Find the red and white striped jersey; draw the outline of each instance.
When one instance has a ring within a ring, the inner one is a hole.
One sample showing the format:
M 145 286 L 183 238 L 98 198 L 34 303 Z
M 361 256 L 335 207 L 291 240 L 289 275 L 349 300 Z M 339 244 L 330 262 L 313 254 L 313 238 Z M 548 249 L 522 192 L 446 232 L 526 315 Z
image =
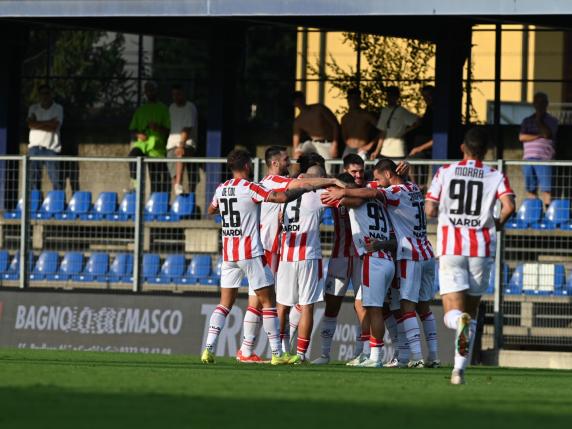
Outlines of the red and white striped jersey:
M 320 198 L 324 190 L 321 189 L 314 192 L 310 192 L 306 193 L 296 200 L 285 204 L 283 210 L 282 239 L 280 255 L 281 261 L 287 261 L 289 262 L 316 259 L 322 259 L 322 254 L 320 236 L 320 226 L 321 220 L 324 210 L 327 206 L 322 203 Z
M 387 188 L 379 188 L 380 197 L 388 211 L 395 233 L 397 241 L 397 253 L 396 258 L 399 260 L 411 260 L 415 261 L 424 260 L 428 260 L 434 257 L 434 253 L 431 245 L 427 237 L 427 231 L 424 198 L 423 194 L 417 185 L 411 182 L 407 182 L 399 185 L 394 185 Z M 376 187 L 377 183 L 375 181 L 372 187 Z
M 232 262 L 241 260 L 250 259 L 263 255 L 263 249 L 260 239 L 259 227 L 260 221 L 260 209 L 259 204 L 266 201 L 270 191 L 259 185 L 243 179 L 231 179 L 219 185 L 215 192 L 211 204 L 215 208 L 219 208 L 222 219 L 223 260 Z
M 355 208 L 348 209 L 354 247 L 358 255 L 361 256 L 368 254 L 365 247 L 367 243 L 373 239 L 377 240 L 386 241 L 390 239 L 390 234 L 393 228 L 386 210 L 380 200 L 374 199 L 370 199 L 360 206 Z M 369 256 L 392 260 L 391 252 L 378 251 L 369 254 Z M 367 187 L 377 187 L 377 184 L 368 184 Z M 336 205 L 339 205 L 339 200 Z
M 349 210 L 345 207 L 341 206 L 337 208 L 333 207 L 332 211 L 334 223 L 334 241 L 331 256 L 331 258 L 335 258 L 357 256 L 357 252 L 353 243 L 351 225 L 349 215 Z
M 496 246 L 496 229 L 493 214 L 496 200 L 505 195 L 513 195 L 507 176 L 477 160 L 464 160 L 440 168 L 434 177 L 426 199 L 439 203 L 438 229 L 437 234 L 438 243 L 437 250 L 437 255 L 453 255 L 479 257 L 495 256 Z
M 279 215 L 282 205 L 268 202 L 264 202 L 261 206 L 260 225 L 260 234 L 263 248 L 267 251 L 277 254 L 279 250 L 280 236 L 280 226 Z M 280 192 L 286 190 L 293 179 L 287 177 L 276 175 L 268 175 L 259 182 L 264 188 Z

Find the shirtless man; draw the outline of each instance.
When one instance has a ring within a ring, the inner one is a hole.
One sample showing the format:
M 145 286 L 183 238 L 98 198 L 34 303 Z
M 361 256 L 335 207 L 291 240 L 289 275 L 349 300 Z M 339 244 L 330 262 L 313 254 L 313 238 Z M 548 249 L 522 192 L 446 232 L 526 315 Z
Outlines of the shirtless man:
M 351 153 L 357 153 L 365 162 L 368 153 L 375 143 L 374 138 L 378 132 L 376 125 L 377 122 L 375 116 L 361 107 L 361 90 L 354 88 L 347 91 L 347 98 L 349 109 L 347 113 L 342 117 L 341 126 L 342 138 L 344 139 L 346 147 L 343 154 L 342 158 Z
M 293 98 L 293 105 L 300 110 L 300 114 L 295 118 L 293 130 L 293 147 L 294 157 L 298 158 L 305 153 L 316 152 L 325 159 L 330 159 L 338 157 L 339 125 L 337 119 L 330 109 L 320 103 L 307 105 L 304 93 L 296 91 Z M 310 138 L 301 144 L 301 135 L 305 135 Z

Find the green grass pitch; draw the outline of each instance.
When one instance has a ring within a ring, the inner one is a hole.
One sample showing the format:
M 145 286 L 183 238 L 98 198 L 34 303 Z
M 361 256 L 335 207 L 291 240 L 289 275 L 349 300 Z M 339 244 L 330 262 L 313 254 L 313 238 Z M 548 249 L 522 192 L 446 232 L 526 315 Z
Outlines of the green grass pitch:
M 342 365 L 286 367 L 273 367 L 265 365 L 239 365 L 231 359 L 219 359 L 215 365 L 201 365 L 196 357 L 138 355 L 14 350 L 0 350 L 0 428 L 230 428 L 357 428 L 477 428 L 482 429 L 572 427 L 572 371 L 516 370 L 492 368 L 470 368 L 465 386 L 448 385 L 450 368 L 409 370 L 348 368 Z

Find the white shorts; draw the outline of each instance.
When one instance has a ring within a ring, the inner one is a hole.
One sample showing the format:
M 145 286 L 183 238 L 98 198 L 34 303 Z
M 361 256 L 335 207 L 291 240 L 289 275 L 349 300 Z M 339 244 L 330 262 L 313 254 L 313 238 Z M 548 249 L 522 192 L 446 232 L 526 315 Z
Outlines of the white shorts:
M 321 142 L 309 140 L 304 142 L 300 145 L 300 149 L 304 154 L 311 153 L 317 153 L 322 156 L 326 160 L 331 158 L 330 149 L 331 151 L 332 142 L 326 142 L 328 141 Z
M 367 255 L 363 257 L 362 266 L 362 286 L 361 288 L 363 307 L 383 307 L 387 292 L 390 287 L 394 277 L 395 269 L 394 262 L 383 258 L 371 257 Z
M 398 271 L 399 279 L 400 299 L 410 301 L 416 303 L 420 301 L 428 301 L 432 299 L 435 270 L 435 261 L 431 259 L 426 261 L 402 260 L 398 261 Z
M 322 272 L 322 260 L 318 259 L 307 260 L 290 262 L 286 261 L 281 261 L 278 268 L 278 272 L 276 278 L 276 299 L 278 303 L 288 306 L 293 306 L 297 304 L 304 305 L 314 304 L 323 300 L 323 294 L 324 284 Z
M 274 285 L 274 278 L 264 258 L 260 257 L 255 258 L 237 261 L 236 262 L 224 261 L 221 268 L 221 288 L 239 288 L 244 277 L 247 277 L 249 285 L 249 293 L 265 287 Z
M 345 296 L 350 282 L 351 280 L 354 292 L 354 297 L 358 294 L 361 283 L 361 260 L 359 256 L 354 256 L 352 257 L 345 257 L 331 258 L 328 265 L 328 270 L 325 282 L 325 293 L 334 296 Z
M 439 258 L 439 275 L 440 295 L 456 292 L 467 291 L 468 295 L 475 296 L 480 296 L 484 294 L 488 287 L 491 273 L 494 263 L 494 258 L 490 257 L 472 257 L 464 256 L 444 255 Z

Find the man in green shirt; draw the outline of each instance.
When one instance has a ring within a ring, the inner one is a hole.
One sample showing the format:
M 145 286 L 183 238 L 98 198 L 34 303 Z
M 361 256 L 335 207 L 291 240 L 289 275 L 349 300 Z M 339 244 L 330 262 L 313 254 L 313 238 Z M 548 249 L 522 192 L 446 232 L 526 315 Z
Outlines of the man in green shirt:
M 128 156 L 133 157 L 140 157 L 163 158 L 166 156 L 166 142 L 170 127 L 170 121 L 168 108 L 162 103 L 158 99 L 157 87 L 155 83 L 149 81 L 145 83 L 144 90 L 146 102 L 139 107 L 135 112 L 131 121 L 129 128 L 132 135 L 132 146 Z M 150 163 L 148 165 L 151 183 L 151 192 L 168 191 L 170 186 L 170 179 L 167 174 L 165 164 L 159 163 Z M 133 188 L 135 188 L 136 174 L 136 167 L 135 163 L 130 163 L 130 174 Z

